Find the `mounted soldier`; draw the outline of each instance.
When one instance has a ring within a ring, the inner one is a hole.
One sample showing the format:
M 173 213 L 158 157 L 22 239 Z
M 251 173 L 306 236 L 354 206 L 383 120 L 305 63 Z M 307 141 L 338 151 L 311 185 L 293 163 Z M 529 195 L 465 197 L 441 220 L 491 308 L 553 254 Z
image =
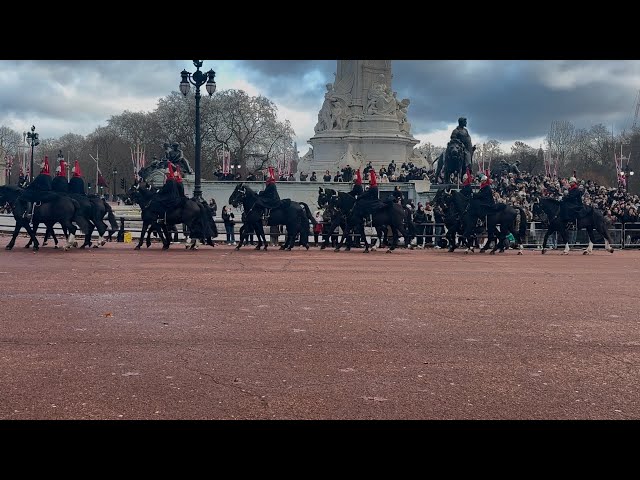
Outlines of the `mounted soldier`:
M 52 181 L 52 190 L 59 193 L 68 193 L 69 188 L 69 184 L 66 175 L 66 163 L 64 159 L 61 159 L 59 164 L 56 170 L 56 175 Z
M 561 219 L 566 222 L 575 222 L 579 217 L 583 216 L 584 211 L 582 198 L 583 192 L 579 187 L 576 177 L 572 176 L 569 180 L 569 190 L 567 194 L 561 202 L 561 209 L 560 211 Z
M 69 193 L 73 193 L 81 195 L 86 195 L 84 179 L 82 178 L 79 163 L 76 159 L 73 170 L 73 177 L 69 180 L 68 189 Z
M 52 194 L 52 180 L 50 174 L 49 164 L 47 155 L 45 156 L 40 173 L 25 189 L 19 198 L 20 202 L 24 204 L 27 212 L 31 210 L 31 214 L 25 213 L 26 219 L 31 219 L 36 206 L 42 203 L 45 203 L 53 200 L 58 197 Z M 25 204 L 32 203 L 30 210 L 27 205 Z
M 266 186 L 264 190 L 258 193 L 258 203 L 262 206 L 267 209 L 274 209 L 280 207 L 282 203 L 279 196 L 276 186 L 275 172 L 274 168 L 270 166 L 268 169 L 268 176 L 266 180 Z
M 364 193 L 364 189 L 362 185 L 362 178 L 360 173 L 360 169 L 358 168 L 355 173 L 355 177 L 354 184 L 351 191 L 349 193 L 357 199 L 358 197 Z

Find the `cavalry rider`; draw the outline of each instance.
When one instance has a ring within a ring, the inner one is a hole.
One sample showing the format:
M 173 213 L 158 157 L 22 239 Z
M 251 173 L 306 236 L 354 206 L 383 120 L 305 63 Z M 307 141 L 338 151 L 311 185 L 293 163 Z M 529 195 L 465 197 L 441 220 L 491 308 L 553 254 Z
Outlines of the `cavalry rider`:
M 561 217 L 563 221 L 571 222 L 575 221 L 580 215 L 583 205 L 582 198 L 583 192 L 579 187 L 576 177 L 572 176 L 569 180 L 569 189 L 568 193 L 564 198 L 561 204 Z
M 166 216 L 168 210 L 178 207 L 181 203 L 182 199 L 180 195 L 178 184 L 174 173 L 173 164 L 168 161 L 165 183 L 155 196 L 153 197 L 149 207 L 155 214 L 162 218 L 158 219 L 158 223 L 164 223 Z
M 358 212 L 363 216 L 367 215 L 376 210 L 384 205 L 379 199 L 378 185 L 375 171 L 373 168 L 370 172 L 370 181 L 369 188 L 362 194 L 358 198 L 353 210 Z
M 183 181 L 182 177 L 182 173 L 179 165 L 176 166 L 175 178 L 177 185 L 178 191 L 181 198 L 185 199 L 187 198 L 184 189 Z
M 362 185 L 362 180 L 360 172 L 360 169 L 358 168 L 355 173 L 355 179 L 354 184 L 351 191 L 348 193 L 351 195 L 356 199 L 364 193 L 364 189 Z
M 473 180 L 472 173 L 469 167 L 467 167 L 467 171 L 463 176 L 463 186 L 460 190 L 460 193 L 465 196 L 469 200 L 471 200 L 473 192 L 472 189 L 472 184 Z
M 475 149 L 472 145 L 471 137 L 467 129 L 467 119 L 464 117 L 460 117 L 458 120 L 458 126 L 451 132 L 450 140 L 458 140 L 465 148 L 465 160 L 464 167 L 469 167 L 472 163 L 472 154 Z
M 479 177 L 480 182 L 480 188 L 478 192 L 472 195 L 469 212 L 473 221 L 469 223 L 472 228 L 476 226 L 477 219 L 485 216 L 490 213 L 493 213 L 495 209 L 495 201 L 491 187 L 491 179 L 486 174 L 481 173 Z
M 281 204 L 281 202 L 276 186 L 275 170 L 271 165 L 268 169 L 269 174 L 266 182 L 266 186 L 264 190 L 258 193 L 258 202 L 261 206 L 265 208 L 270 209 L 278 208 Z
M 56 197 L 52 195 L 52 180 L 50 174 L 49 164 L 47 155 L 44 159 L 40 174 L 28 185 L 20 196 L 20 201 L 25 204 L 32 202 L 31 214 L 25 214 L 26 218 L 30 219 L 37 203 L 44 203 L 52 200 Z
M 58 193 L 68 193 L 69 189 L 69 185 L 68 181 L 66 177 L 66 163 L 64 159 L 61 159 L 59 164 L 56 170 L 56 175 L 52 181 L 52 190 Z
M 73 170 L 72 169 L 73 174 L 71 178 L 68 183 L 68 192 L 74 194 L 82 195 L 86 196 L 84 179 L 82 178 L 79 163 L 76 159 Z

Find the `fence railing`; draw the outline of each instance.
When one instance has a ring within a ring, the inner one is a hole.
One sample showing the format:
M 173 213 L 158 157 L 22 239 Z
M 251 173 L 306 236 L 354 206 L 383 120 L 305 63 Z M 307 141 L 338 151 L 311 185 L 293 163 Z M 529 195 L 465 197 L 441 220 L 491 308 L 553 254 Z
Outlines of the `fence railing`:
M 612 239 L 612 248 L 640 248 L 640 222 L 632 223 L 615 223 L 608 229 Z M 437 245 L 442 237 L 446 235 L 446 226 L 442 223 L 414 223 L 425 242 Z M 546 231 L 541 222 L 528 222 L 523 247 L 528 248 L 537 248 L 542 246 L 544 236 Z M 131 233 L 132 238 L 139 239 L 142 227 L 142 222 L 138 216 L 121 216 L 117 218 L 119 226 L 121 220 L 124 219 L 124 230 Z M 578 231 L 569 229 L 568 233 L 570 246 L 578 247 L 587 246 L 589 241 L 586 230 L 582 229 Z M 15 222 L 11 214 L 0 214 L 0 233 L 13 233 Z M 223 220 L 216 217 L 215 221 L 218 231 L 218 235 L 215 241 L 223 243 L 227 241 L 225 226 Z M 599 247 L 605 245 L 604 238 L 594 230 L 595 239 L 594 246 Z M 370 226 L 365 226 L 365 233 L 368 240 L 376 236 L 376 230 Z M 278 238 L 277 243 L 284 242 L 286 234 L 285 228 L 281 226 L 277 234 Z M 557 245 L 560 240 L 555 232 L 548 238 L 548 245 Z M 233 226 L 234 236 L 233 240 L 238 241 L 239 230 L 243 223 L 238 222 Z M 265 234 L 268 240 L 275 240 L 276 233 L 269 231 L 270 227 L 265 227 Z M 179 228 L 176 236 L 179 241 L 185 238 L 181 228 Z M 337 236 L 341 239 L 341 230 L 337 228 L 330 236 Z M 54 226 L 55 235 L 62 235 L 62 229 L 58 226 Z M 44 224 L 38 230 L 39 234 L 44 234 Z M 311 232 L 308 240 L 313 241 L 314 236 Z M 319 240 L 323 238 L 324 232 L 319 235 Z M 97 238 L 97 232 L 94 232 L 93 237 Z M 425 229 L 423 236 L 422 232 L 423 225 Z M 324 228 L 326 223 L 321 222 Z M 26 235 L 23 229 L 21 234 Z M 352 238 L 358 235 L 351 234 Z M 79 231 L 78 236 L 83 236 Z

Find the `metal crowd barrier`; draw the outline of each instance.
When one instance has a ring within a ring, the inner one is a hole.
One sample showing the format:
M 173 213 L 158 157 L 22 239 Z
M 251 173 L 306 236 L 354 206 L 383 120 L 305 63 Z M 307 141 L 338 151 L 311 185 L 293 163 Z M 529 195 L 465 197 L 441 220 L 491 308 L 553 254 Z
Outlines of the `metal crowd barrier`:
M 623 224 L 617 222 L 608 229 L 613 241 L 612 246 L 619 249 L 640 248 L 640 222 Z M 532 249 L 541 248 L 546 229 L 542 227 L 541 222 L 528 222 L 523 247 Z M 417 226 L 425 226 L 425 243 L 437 245 L 446 234 L 446 226 L 442 223 L 413 223 Z M 142 222 L 139 217 L 133 216 L 117 217 L 118 225 L 122 217 L 124 219 L 125 231 L 132 233 L 132 238 L 139 239 L 142 226 Z M 573 230 L 568 231 L 570 247 L 586 247 L 589 241 L 587 231 L 583 229 L 577 232 Z M 0 233 L 11 234 L 14 229 L 14 220 L 12 214 L 0 214 Z M 226 234 L 224 222 L 216 217 L 215 221 L 218 229 L 218 235 L 214 241 L 226 243 Z M 377 236 L 374 228 L 369 225 L 365 227 L 365 235 L 369 241 Z M 594 231 L 595 239 L 594 248 L 604 247 L 604 240 L 601 235 Z M 555 232 L 548 238 L 548 245 L 556 246 L 560 240 Z M 234 233 L 235 241 L 239 241 L 239 230 L 242 225 L 241 221 L 234 225 Z M 278 243 L 284 242 L 286 234 L 282 226 L 278 234 Z M 264 227 L 268 242 L 276 234 L 270 232 L 269 227 Z M 337 236 L 341 240 L 342 236 L 339 227 L 329 236 Z M 62 229 L 58 226 L 54 226 L 55 235 L 62 235 Z M 184 240 L 184 236 L 181 228 L 178 228 L 178 240 Z M 38 231 L 40 235 L 44 235 L 44 225 L 41 225 Z M 314 236 L 310 228 L 309 242 L 313 242 Z M 319 240 L 322 240 L 324 233 L 319 233 Z M 23 229 L 21 235 L 27 236 Z M 98 238 L 95 231 L 93 237 Z M 84 236 L 79 232 L 78 237 Z M 320 222 L 324 226 L 327 222 Z M 351 234 L 352 238 L 358 235 Z M 256 240 L 254 232 L 254 241 Z

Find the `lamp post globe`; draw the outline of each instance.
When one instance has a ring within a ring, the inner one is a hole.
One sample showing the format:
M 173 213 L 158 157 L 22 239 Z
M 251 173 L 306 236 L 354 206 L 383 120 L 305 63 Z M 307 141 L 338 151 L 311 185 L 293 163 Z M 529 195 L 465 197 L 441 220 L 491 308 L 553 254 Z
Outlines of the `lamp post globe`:
M 34 148 L 40 143 L 38 134 L 35 130 L 35 126 L 31 126 L 31 132 L 27 132 L 26 137 L 28 142 L 31 147 L 30 173 L 29 174 L 29 183 L 33 182 L 34 174 Z
M 195 128 L 195 149 L 194 170 L 195 176 L 193 198 L 197 201 L 202 201 L 201 174 L 201 147 L 200 124 L 200 87 L 206 84 L 207 93 L 211 96 L 216 92 L 215 73 L 211 68 L 207 73 L 200 71 L 200 67 L 202 67 L 203 62 L 199 60 L 193 60 L 196 70 L 193 74 L 184 70 L 181 73 L 181 80 L 179 87 L 182 94 L 186 97 L 190 89 L 190 84 L 195 86 L 196 113 Z

